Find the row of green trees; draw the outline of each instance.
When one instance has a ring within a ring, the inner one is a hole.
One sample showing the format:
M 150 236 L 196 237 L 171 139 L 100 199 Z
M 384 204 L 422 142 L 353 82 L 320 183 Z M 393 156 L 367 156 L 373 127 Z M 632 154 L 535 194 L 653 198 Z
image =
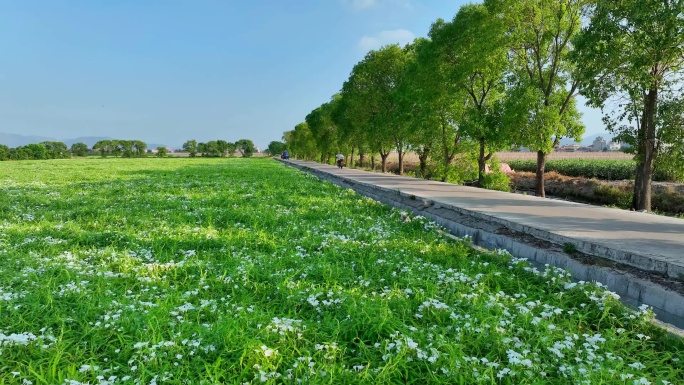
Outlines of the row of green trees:
M 191 157 L 195 157 L 199 154 L 204 157 L 218 157 L 233 156 L 237 151 L 243 157 L 251 157 L 256 150 L 253 142 L 248 139 L 242 139 L 235 142 L 230 142 L 223 140 L 214 140 L 206 142 L 198 142 L 192 139 L 185 142 L 182 147 L 183 151 L 188 152 Z
M 69 149 L 64 142 L 49 141 L 13 148 L 0 144 L 0 161 L 11 160 L 52 159 L 69 158 L 73 156 L 86 156 L 90 153 L 97 154 L 103 157 L 110 156 L 115 156 L 127 158 L 146 156 L 147 146 L 145 142 L 137 140 L 100 140 L 93 145 L 91 150 L 86 143 L 74 143 Z M 221 140 L 210 141 L 205 143 L 194 140 L 188 140 L 183 146 L 183 150 L 190 153 L 193 158 L 198 155 L 209 157 L 216 157 L 231 156 L 237 152 L 244 157 L 251 157 L 256 150 L 252 141 L 248 139 L 241 139 L 234 143 Z M 166 147 L 157 147 L 157 156 L 164 156 L 168 153 Z
M 72 144 L 70 148 L 63 142 L 53 141 L 47 141 L 39 143 L 30 144 L 13 148 L 0 144 L 0 161 L 9 160 L 29 160 L 58 159 L 69 158 L 73 156 L 87 156 L 91 151 L 102 156 L 111 155 L 125 157 L 140 157 L 145 155 L 147 147 L 146 143 L 138 140 L 101 140 L 94 144 L 91 150 L 87 144 L 81 142 Z
M 591 106 L 603 109 L 605 126 L 621 141 L 631 144 L 636 158 L 634 209 L 650 211 L 652 175 L 656 167 L 667 168 L 671 174 L 684 175 L 684 103 L 681 74 L 684 63 L 684 0 L 486 0 L 481 4 L 463 5 L 450 23 L 439 19 L 432 25 L 427 38 L 419 38 L 407 46 L 390 45 L 371 51 L 354 67 L 339 93 L 306 116 L 305 120 L 282 136 L 293 156 L 327 161 L 336 151 L 362 157 L 379 154 L 384 172 L 390 151 L 398 152 L 399 172 L 403 172 L 403 155 L 409 150 L 419 155 L 421 172 L 431 163 L 440 178 L 445 181 L 457 157 L 470 152 L 477 161 L 479 182 L 483 181 L 486 163 L 496 151 L 514 146 L 525 146 L 537 153 L 537 195 L 544 196 L 544 172 L 547 156 L 559 145 L 562 138 L 580 139 L 585 129 L 576 105 L 576 97 L 583 94 Z
M 82 143 L 75 143 L 69 149 L 65 143 L 53 141 L 44 141 L 46 142 L 30 144 L 13 148 L 0 144 L 0 161 L 13 160 L 34 160 L 70 158 L 73 154 L 78 156 L 82 156 L 86 154 L 88 150 L 88 146 Z

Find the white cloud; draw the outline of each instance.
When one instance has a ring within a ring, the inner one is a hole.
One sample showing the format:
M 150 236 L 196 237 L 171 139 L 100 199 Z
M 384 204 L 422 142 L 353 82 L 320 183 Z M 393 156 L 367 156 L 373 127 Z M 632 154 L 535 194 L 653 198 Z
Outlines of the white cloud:
M 415 35 L 410 31 L 403 29 L 398 29 L 396 30 L 390 30 L 382 31 L 373 36 L 365 36 L 360 39 L 358 46 L 361 50 L 367 51 L 379 48 L 385 45 L 390 44 L 398 43 L 402 46 L 413 41 L 415 39 Z

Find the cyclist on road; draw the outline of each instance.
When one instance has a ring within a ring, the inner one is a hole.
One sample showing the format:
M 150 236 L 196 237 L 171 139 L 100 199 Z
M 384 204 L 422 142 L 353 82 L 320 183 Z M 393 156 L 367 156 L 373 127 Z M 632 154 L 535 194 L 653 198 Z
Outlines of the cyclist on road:
M 337 154 L 336 157 L 336 163 L 337 165 L 340 169 L 344 167 L 344 155 L 340 154 Z

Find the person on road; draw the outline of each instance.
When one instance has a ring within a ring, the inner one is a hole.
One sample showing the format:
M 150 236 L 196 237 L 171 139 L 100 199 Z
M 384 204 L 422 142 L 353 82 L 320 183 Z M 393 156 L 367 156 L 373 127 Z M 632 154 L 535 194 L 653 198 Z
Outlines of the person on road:
M 344 166 L 344 155 L 340 154 L 337 154 L 336 157 L 336 163 L 339 168 L 343 168 Z

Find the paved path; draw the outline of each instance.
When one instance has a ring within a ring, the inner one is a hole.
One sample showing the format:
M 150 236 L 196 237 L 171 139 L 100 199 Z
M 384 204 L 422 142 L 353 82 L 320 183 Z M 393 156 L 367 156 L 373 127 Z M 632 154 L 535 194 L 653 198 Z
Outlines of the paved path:
M 357 183 L 369 184 L 391 190 L 402 192 L 487 216 L 495 220 L 519 224 L 557 236 L 559 240 L 569 238 L 587 243 L 583 251 L 598 250 L 597 254 L 618 254 L 617 260 L 623 259 L 620 255 L 650 261 L 645 269 L 658 271 L 677 278 L 684 272 L 684 220 L 652 214 L 614 209 L 544 198 L 500 192 L 394 175 L 369 172 L 326 165 L 310 162 L 291 160 L 291 163 L 335 175 Z

